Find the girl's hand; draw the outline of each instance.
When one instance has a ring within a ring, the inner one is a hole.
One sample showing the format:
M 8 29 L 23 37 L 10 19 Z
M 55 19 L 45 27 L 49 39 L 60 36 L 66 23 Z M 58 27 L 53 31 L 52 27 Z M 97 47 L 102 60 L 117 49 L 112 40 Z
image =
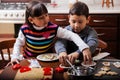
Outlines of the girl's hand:
M 66 65 L 67 65 L 66 59 L 68 58 L 68 57 L 66 52 L 61 52 L 59 55 L 59 60 L 61 64 L 65 66 Z
M 73 64 L 78 57 L 79 57 L 79 53 L 75 52 L 68 55 L 68 57 L 69 61 Z
M 15 63 L 19 64 L 19 60 L 16 58 L 11 60 L 11 64 L 14 65 Z
M 89 48 L 87 48 L 83 50 L 83 56 L 85 65 L 87 60 L 90 65 L 92 62 L 91 52 L 90 52 Z
M 13 59 L 4 67 L 8 67 L 9 65 L 13 65 L 12 66 L 17 63 L 18 64 L 19 64 L 19 60 L 16 58 L 14 59 Z

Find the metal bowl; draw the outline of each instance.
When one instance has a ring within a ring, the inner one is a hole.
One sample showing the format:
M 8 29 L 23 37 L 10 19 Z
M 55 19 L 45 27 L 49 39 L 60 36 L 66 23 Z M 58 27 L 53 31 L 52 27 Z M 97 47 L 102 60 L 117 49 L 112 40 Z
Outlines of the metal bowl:
M 92 78 L 92 74 L 93 75 L 95 70 L 94 69 L 93 67 L 89 67 L 79 66 L 75 66 L 75 68 L 77 72 L 77 73 L 71 68 L 72 69 L 68 69 L 67 73 L 69 77 L 70 80 L 80 80 L 78 79 L 82 80 L 88 78 L 88 79 Z

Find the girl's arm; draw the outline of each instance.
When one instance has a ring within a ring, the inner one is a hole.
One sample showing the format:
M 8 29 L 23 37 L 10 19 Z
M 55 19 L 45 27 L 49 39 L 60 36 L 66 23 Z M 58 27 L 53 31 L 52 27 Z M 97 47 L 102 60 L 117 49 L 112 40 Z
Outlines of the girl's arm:
M 13 54 L 11 60 L 15 59 L 19 59 L 20 57 L 21 51 L 21 47 L 23 47 L 25 43 L 25 38 L 21 30 L 20 30 L 17 38 L 13 48 Z

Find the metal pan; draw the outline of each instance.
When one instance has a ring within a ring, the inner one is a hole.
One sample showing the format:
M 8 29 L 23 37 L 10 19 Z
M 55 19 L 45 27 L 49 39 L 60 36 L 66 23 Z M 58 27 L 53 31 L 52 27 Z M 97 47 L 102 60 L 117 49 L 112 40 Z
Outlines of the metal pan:
M 75 66 L 75 68 L 77 72 L 77 75 L 76 73 L 72 68 L 67 71 L 69 78 L 69 80 L 83 80 L 88 78 L 89 79 L 93 77 L 95 69 L 91 67 L 87 67 L 79 66 Z

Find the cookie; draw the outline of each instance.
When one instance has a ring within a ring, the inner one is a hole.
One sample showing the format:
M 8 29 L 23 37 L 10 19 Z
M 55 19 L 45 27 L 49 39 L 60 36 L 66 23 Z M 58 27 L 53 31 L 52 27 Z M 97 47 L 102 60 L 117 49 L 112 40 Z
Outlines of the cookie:
M 101 63 L 105 66 L 110 66 L 110 62 L 103 62 Z
M 111 70 L 111 68 L 106 66 L 104 66 L 100 69 L 103 71 L 107 71 Z
M 105 71 L 98 71 L 98 74 L 104 75 L 108 72 Z
M 120 68 L 120 62 L 114 62 L 113 64 L 116 68 Z
M 95 73 L 97 74 L 95 74 L 93 75 L 99 77 L 103 75 L 99 73 Z
M 112 71 L 110 71 L 105 74 L 113 76 L 118 74 L 119 73 Z
M 88 61 L 87 60 L 86 64 L 83 62 L 80 64 L 85 67 L 95 66 L 96 64 L 96 62 L 92 61 L 90 65 Z

